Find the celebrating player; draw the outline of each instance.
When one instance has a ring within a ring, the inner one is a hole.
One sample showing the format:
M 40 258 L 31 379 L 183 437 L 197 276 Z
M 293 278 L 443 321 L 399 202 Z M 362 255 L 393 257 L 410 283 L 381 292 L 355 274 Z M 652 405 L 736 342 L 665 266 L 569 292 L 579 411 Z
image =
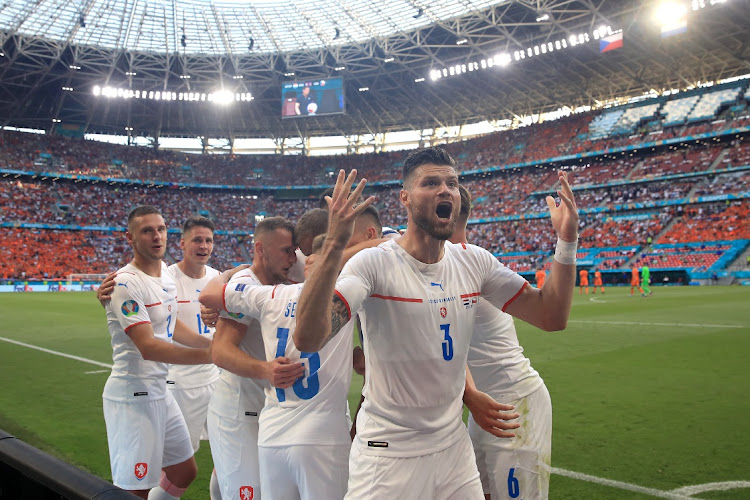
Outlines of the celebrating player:
M 103 392 L 103 407 L 108 439 L 113 483 L 145 499 L 157 500 L 179 498 L 196 476 L 197 470 L 188 428 L 178 405 L 167 387 L 168 363 L 200 364 L 209 362 L 209 339 L 197 334 L 177 318 L 178 308 L 175 283 L 163 270 L 163 257 L 166 251 L 167 235 L 165 223 L 158 209 L 152 206 L 139 206 L 129 213 L 126 237 L 134 252 L 133 260 L 117 272 L 110 301 L 105 306 L 113 350 L 113 367 Z
M 468 426 L 486 499 L 522 498 L 526 500 L 544 499 L 548 498 L 551 456 L 552 410 L 549 392 L 537 371 L 532 368 L 519 343 L 512 316 L 495 308 L 481 297 L 478 302 L 475 324 L 468 354 L 468 364 L 477 389 L 488 394 L 498 402 L 512 405 L 520 412 L 519 427 L 515 432 L 516 436 L 509 439 L 499 439 L 481 428 L 470 414 Z M 466 226 L 471 210 L 471 195 L 463 186 L 459 186 L 461 197 L 461 207 L 456 230 L 450 240 L 454 243 L 464 243 L 466 239 Z M 537 289 L 542 287 L 537 277 Z
M 467 357 L 479 295 L 499 308 L 545 330 L 558 330 L 566 327 L 574 288 L 578 217 L 573 196 L 565 172 L 559 172 L 561 205 L 557 206 L 552 197 L 547 197 L 552 223 L 559 236 L 555 259 L 543 291 L 529 286 L 523 278 L 503 266 L 490 253 L 475 246 L 445 243 L 455 230 L 460 204 L 457 173 L 453 159 L 441 148 L 430 148 L 409 154 L 404 164 L 400 201 L 407 208 L 408 228 L 404 236 L 356 254 L 345 266 L 337 281 L 336 274 L 356 216 L 373 198 L 354 208 L 354 201 L 364 188 L 365 180 L 347 197 L 357 171 L 345 178 L 341 171 L 330 203 L 328 236 L 322 255 L 302 291 L 297 312 L 297 327 L 292 338 L 300 351 L 316 352 L 333 340 L 354 312 L 359 311 L 364 329 L 366 369 L 365 401 L 357 419 L 357 433 L 350 456 L 350 476 L 347 498 L 366 498 L 371 496 L 436 499 L 482 497 L 482 489 L 468 436 L 461 419 Z

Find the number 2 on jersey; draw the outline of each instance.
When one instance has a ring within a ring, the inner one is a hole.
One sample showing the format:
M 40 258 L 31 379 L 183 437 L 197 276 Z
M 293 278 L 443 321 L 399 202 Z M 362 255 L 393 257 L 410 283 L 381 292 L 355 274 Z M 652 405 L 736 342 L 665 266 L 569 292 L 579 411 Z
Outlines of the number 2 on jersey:
M 312 398 L 319 392 L 319 382 L 317 372 L 320 367 L 320 357 L 318 353 L 314 353 L 300 352 L 301 358 L 308 360 L 310 375 L 296 380 L 292 388 L 295 394 L 301 399 L 307 400 Z M 288 341 L 289 329 L 278 327 L 277 332 L 278 343 L 277 346 L 276 357 L 284 357 Z M 277 400 L 283 403 L 286 399 L 285 389 L 276 388 Z
M 200 334 L 209 334 L 210 332 L 208 326 L 203 323 L 202 322 L 200 314 L 197 314 L 197 324 L 198 328 L 197 332 Z
M 440 329 L 444 332 L 444 339 L 442 343 L 442 350 L 443 356 L 446 361 L 450 361 L 453 357 L 453 340 L 449 332 L 450 328 L 450 324 L 444 324 L 440 325 Z

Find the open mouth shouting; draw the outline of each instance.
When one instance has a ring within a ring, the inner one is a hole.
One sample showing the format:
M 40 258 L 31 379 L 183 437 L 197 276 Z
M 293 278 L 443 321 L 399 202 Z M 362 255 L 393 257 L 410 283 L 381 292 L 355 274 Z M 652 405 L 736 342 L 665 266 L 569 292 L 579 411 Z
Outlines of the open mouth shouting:
M 452 203 L 447 201 L 438 203 L 436 210 L 436 214 L 440 220 L 445 220 L 450 219 L 452 214 Z

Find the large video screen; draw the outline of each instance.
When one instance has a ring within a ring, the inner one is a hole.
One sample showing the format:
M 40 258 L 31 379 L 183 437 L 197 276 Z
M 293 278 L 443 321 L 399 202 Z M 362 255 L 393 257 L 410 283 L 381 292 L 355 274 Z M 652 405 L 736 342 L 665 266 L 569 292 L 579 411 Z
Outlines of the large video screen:
M 343 78 L 329 78 L 313 80 L 286 82 L 282 84 L 282 105 L 281 112 L 282 118 L 288 118 L 340 114 L 345 112 Z

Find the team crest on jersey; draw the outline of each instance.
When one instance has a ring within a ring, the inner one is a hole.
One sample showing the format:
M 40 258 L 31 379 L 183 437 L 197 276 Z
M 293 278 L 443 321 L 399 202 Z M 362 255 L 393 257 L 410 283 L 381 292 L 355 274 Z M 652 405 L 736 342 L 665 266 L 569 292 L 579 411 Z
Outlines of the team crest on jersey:
M 137 303 L 133 300 L 126 300 L 121 306 L 121 310 L 124 316 L 129 317 L 138 313 L 139 311 L 139 307 Z
M 134 474 L 136 478 L 140 481 L 144 479 L 148 472 L 148 464 L 146 463 L 136 463 L 134 469 Z
M 236 313 L 228 312 L 228 315 L 236 319 L 240 319 L 244 317 L 244 314 L 240 313 Z
M 447 309 L 444 307 L 440 307 L 440 314 L 442 318 L 445 318 L 447 315 Z
M 254 489 L 250 486 L 241 486 L 239 492 L 240 490 L 240 499 L 243 500 L 252 500 L 254 497 Z

